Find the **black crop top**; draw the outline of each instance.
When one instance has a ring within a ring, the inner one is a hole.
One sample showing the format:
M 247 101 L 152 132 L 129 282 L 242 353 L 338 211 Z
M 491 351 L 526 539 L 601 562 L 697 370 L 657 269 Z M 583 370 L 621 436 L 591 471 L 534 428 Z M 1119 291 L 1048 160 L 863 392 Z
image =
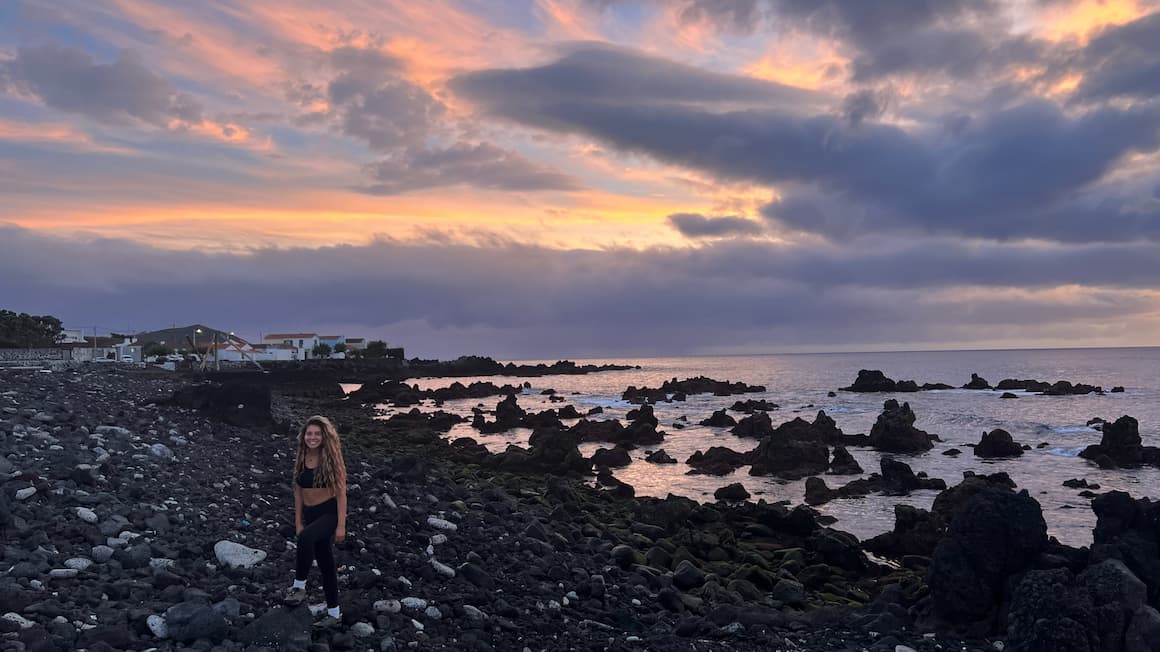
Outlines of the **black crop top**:
M 314 469 L 304 466 L 297 478 L 297 485 L 304 488 L 315 488 Z

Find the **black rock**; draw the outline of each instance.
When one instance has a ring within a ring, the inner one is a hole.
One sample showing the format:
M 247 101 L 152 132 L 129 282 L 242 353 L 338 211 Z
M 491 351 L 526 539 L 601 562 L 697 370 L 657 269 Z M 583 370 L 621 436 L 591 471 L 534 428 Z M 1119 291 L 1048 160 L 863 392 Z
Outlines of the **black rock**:
M 1013 441 L 1012 436 L 1006 431 L 1002 429 L 995 429 L 987 433 L 984 433 L 979 443 L 974 447 L 974 453 L 977 457 L 990 458 L 1018 457 L 1024 453 L 1021 445 Z
M 188 642 L 203 638 L 216 641 L 221 640 L 225 635 L 227 628 L 227 624 L 223 616 L 207 604 L 196 602 L 183 602 L 169 608 L 165 613 L 165 620 L 169 636 L 179 642 Z
M 750 496 L 749 492 L 739 483 L 732 484 L 719 488 L 714 492 L 714 496 L 717 500 L 732 501 L 736 501 L 747 500 Z

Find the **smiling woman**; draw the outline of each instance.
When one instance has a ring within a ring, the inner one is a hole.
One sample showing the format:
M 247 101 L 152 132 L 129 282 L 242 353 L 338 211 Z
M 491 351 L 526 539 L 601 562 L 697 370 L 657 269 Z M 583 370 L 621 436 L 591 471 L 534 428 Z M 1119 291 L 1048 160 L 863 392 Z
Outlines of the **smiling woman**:
M 298 446 L 294 468 L 294 503 L 297 544 L 295 580 L 284 596 L 284 602 L 292 605 L 301 604 L 306 598 L 306 581 L 311 565 L 316 561 L 322 577 L 327 606 L 327 616 L 317 624 L 324 626 L 337 625 L 341 619 L 338 597 L 337 566 L 333 555 L 332 542 L 340 544 L 345 540 L 347 507 L 346 484 L 346 470 L 338 433 L 333 424 L 324 416 L 311 416 L 306 422 L 298 434 Z

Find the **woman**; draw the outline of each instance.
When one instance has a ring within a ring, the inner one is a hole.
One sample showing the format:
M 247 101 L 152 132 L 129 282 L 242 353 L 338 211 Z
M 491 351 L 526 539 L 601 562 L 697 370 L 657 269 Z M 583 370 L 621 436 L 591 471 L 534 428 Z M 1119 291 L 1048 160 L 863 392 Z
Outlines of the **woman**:
M 327 604 L 327 614 L 318 624 L 322 626 L 336 625 L 342 620 L 338 602 L 337 572 L 331 542 L 342 543 L 346 535 L 347 498 L 346 493 L 346 471 L 338 433 L 331 421 L 324 416 L 312 416 L 306 421 L 298 436 L 298 445 L 294 468 L 295 525 L 297 536 L 297 548 L 295 578 L 292 587 L 287 590 L 284 601 L 292 605 L 302 604 L 306 597 L 305 583 L 312 562 L 316 560 L 320 571 Z

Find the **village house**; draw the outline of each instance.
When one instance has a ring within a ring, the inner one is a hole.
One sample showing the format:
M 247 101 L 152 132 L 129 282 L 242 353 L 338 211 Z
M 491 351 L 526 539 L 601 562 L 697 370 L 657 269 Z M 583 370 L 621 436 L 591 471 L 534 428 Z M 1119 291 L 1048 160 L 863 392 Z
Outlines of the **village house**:
M 295 359 L 309 359 L 313 357 L 313 350 L 320 342 L 320 338 L 318 334 L 314 333 L 276 333 L 263 335 L 262 344 L 273 345 L 286 345 L 298 349 L 298 354 Z

